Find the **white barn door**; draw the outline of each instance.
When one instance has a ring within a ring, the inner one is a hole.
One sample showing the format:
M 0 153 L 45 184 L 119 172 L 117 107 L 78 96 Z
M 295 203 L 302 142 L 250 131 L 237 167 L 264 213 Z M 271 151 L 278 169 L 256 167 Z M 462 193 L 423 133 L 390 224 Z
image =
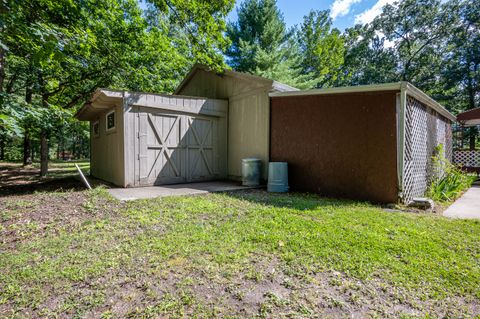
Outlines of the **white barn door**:
M 226 135 L 223 130 L 219 129 L 219 118 L 200 115 L 191 115 L 173 112 L 153 111 L 140 107 L 137 114 L 138 122 L 138 156 L 137 175 L 139 179 L 136 183 L 140 186 L 174 184 L 189 182 L 214 180 L 223 175 L 219 168 L 223 166 L 221 161 L 226 161 L 226 154 L 221 154 L 219 147 L 222 143 L 226 143 Z

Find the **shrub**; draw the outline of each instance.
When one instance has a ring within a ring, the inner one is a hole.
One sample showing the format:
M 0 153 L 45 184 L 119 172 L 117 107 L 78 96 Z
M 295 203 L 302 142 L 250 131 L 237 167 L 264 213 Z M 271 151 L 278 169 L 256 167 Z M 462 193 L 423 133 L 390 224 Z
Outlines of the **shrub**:
M 441 143 L 436 150 L 436 155 L 432 157 L 434 170 L 433 173 L 433 178 L 428 191 L 428 196 L 436 202 L 449 202 L 458 198 L 464 191 L 470 187 L 475 180 L 476 176 L 468 174 L 461 170 L 461 168 L 451 163 L 445 156 L 443 146 Z

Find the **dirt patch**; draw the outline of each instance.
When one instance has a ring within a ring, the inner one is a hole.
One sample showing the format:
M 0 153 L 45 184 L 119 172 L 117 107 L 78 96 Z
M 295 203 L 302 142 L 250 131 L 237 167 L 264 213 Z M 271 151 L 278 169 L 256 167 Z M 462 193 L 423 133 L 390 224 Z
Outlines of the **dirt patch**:
M 54 235 L 60 230 L 65 231 L 73 230 L 79 227 L 84 223 L 113 214 L 118 210 L 117 203 L 102 199 L 98 199 L 94 204 L 95 207 L 103 207 L 94 211 L 89 206 L 89 199 L 84 191 L 71 190 L 62 192 L 48 193 L 43 189 L 43 193 L 32 194 L 14 195 L 7 197 L 0 197 L 0 244 L 7 249 L 14 249 L 16 244 L 25 242 L 35 238 Z
M 54 298 L 46 305 L 52 313 L 58 313 L 65 302 L 76 302 L 74 307 L 63 313 L 66 317 L 78 315 L 87 318 L 97 318 L 108 314 L 115 318 L 174 317 L 222 317 L 227 316 L 253 318 L 379 318 L 424 317 L 427 313 L 433 318 L 463 318 L 468 313 L 478 313 L 478 304 L 460 297 L 446 299 L 439 301 L 425 300 L 421 294 L 417 294 L 392 286 L 379 280 L 359 281 L 334 271 L 326 271 L 315 273 L 292 274 L 292 269 L 273 257 L 264 257 L 262 261 L 252 260 L 250 266 L 262 274 L 256 279 L 241 271 L 232 277 L 224 277 L 220 274 L 214 275 L 191 269 L 164 269 L 153 272 L 147 263 L 138 263 L 136 269 L 123 269 L 110 272 L 107 276 L 72 287 L 66 294 Z M 98 304 L 87 304 L 95 298 Z
M 100 198 L 92 205 L 105 208 L 93 212 L 87 195 L 85 186 L 79 180 L 74 177 L 75 172 L 58 169 L 51 170 L 52 177 L 42 178 L 38 176 L 39 170 L 32 167 L 23 167 L 17 164 L 8 164 L 2 163 L 0 167 L 0 243 L 11 250 L 17 244 L 39 236 L 52 235 L 60 229 L 65 230 L 74 229 L 86 221 L 96 218 L 102 218 L 106 214 L 117 211 L 117 203 Z M 58 178 L 59 171 L 69 176 Z
M 39 170 L 31 166 L 22 166 L 18 164 L 6 163 L 2 163 L 0 166 L 0 196 L 4 196 L 24 194 L 28 194 L 36 192 L 47 192 L 71 190 L 84 190 L 85 186 L 78 180 L 74 177 L 78 174 L 74 171 L 57 168 L 49 169 L 49 175 L 44 178 L 39 178 Z

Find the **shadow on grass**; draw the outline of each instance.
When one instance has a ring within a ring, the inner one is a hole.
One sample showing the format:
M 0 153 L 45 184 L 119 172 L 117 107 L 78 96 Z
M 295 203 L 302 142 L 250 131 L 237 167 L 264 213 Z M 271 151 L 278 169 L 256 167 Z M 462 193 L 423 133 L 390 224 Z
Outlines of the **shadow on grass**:
M 59 168 L 50 169 L 48 176 L 44 178 L 39 178 L 39 169 L 33 166 L 25 167 L 17 163 L 0 163 L 0 197 L 15 195 L 23 195 L 38 192 L 50 192 L 75 191 L 80 191 L 85 189 L 85 186 L 75 177 L 79 174 L 70 167 Z
M 230 197 L 268 206 L 272 206 L 280 208 L 288 208 L 298 210 L 313 210 L 322 207 L 350 207 L 355 204 L 362 205 L 374 205 L 370 203 L 345 199 L 335 199 L 322 197 L 321 195 L 308 193 L 269 193 L 264 190 L 250 190 L 246 191 L 241 191 L 227 192 L 226 194 Z
M 81 191 L 85 190 L 85 186 L 78 180 L 73 177 L 63 177 L 65 178 L 60 178 L 42 181 L 38 181 L 24 184 L 20 184 L 4 186 L 0 186 L 0 197 L 15 195 L 23 195 L 30 194 L 38 192 L 56 192 L 77 191 Z

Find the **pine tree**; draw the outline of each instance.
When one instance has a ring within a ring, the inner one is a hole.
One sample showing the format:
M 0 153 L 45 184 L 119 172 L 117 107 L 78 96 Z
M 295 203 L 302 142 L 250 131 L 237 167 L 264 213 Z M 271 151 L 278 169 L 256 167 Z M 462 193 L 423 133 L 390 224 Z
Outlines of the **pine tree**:
M 233 44 L 226 50 L 229 65 L 238 71 L 250 73 L 258 75 L 299 87 L 305 87 L 305 76 L 301 76 L 301 72 L 298 54 L 294 41 L 292 41 L 294 34 L 293 30 L 287 30 L 282 14 L 278 8 L 275 0 L 247 0 L 241 4 L 238 13 L 238 21 L 234 23 L 229 23 L 227 27 L 227 35 Z

